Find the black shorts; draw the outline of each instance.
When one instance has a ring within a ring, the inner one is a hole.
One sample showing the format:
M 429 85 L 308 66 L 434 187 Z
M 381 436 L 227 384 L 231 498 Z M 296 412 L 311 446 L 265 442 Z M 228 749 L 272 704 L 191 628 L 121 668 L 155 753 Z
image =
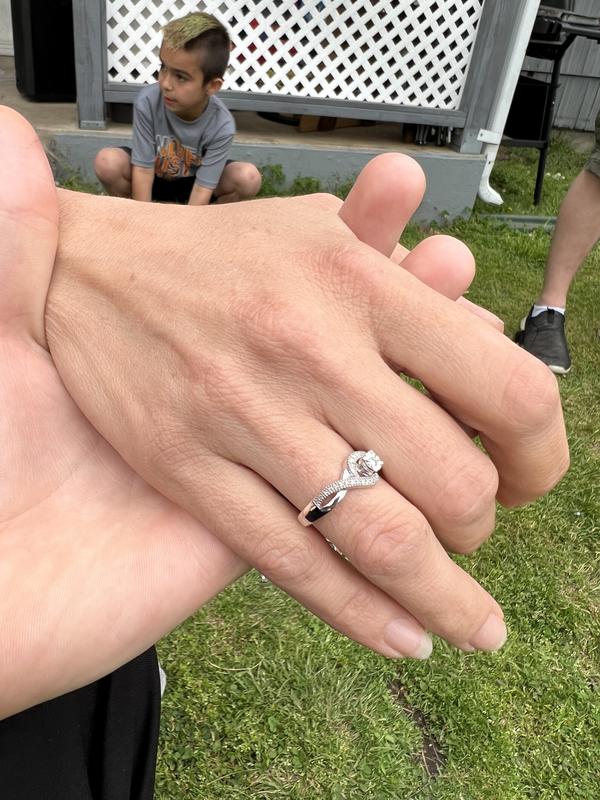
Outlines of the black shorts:
M 169 180 L 155 176 L 152 188 L 152 201 L 180 204 L 187 204 L 191 193 L 195 183 L 195 177 L 185 177 Z M 122 148 L 131 158 L 131 148 L 123 145 Z M 213 193 L 210 202 L 215 203 L 217 199 Z M 233 162 L 227 159 L 226 166 Z
M 195 177 L 185 177 L 169 180 L 155 176 L 152 187 L 152 201 L 181 204 L 187 204 L 191 193 L 195 183 Z M 211 203 L 214 198 L 211 197 Z
M 92 684 L 26 710 L 0 722 L 0 797 L 4 800 L 149 800 L 153 799 L 161 699 L 157 657 L 154 647 L 120 669 Z

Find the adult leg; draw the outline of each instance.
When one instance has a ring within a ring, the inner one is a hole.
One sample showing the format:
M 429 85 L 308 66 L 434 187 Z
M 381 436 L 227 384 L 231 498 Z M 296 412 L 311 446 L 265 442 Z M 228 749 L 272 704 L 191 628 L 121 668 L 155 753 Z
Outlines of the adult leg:
M 565 307 L 570 286 L 584 260 L 600 236 L 600 177 L 593 157 L 586 167 L 575 179 L 562 202 L 548 256 L 542 290 L 528 314 L 521 322 L 520 330 L 514 338 L 522 347 L 548 365 L 555 374 L 567 374 L 571 368 L 571 359 L 565 332 Z
M 226 166 L 214 193 L 217 203 L 228 203 L 250 199 L 256 196 L 261 187 L 262 179 L 260 172 L 254 165 L 248 162 L 230 162 Z
M 589 252 L 600 237 L 600 114 L 596 117 L 595 147 L 583 171 L 576 177 L 562 202 L 548 256 L 542 289 L 535 303 L 521 322 L 520 328 L 515 337 L 517 343 L 548 365 L 551 370 L 558 374 L 565 374 L 571 369 L 571 360 L 565 333 L 565 310 L 568 292 L 575 276 Z
M 132 170 L 129 153 L 121 147 L 102 148 L 95 157 L 94 166 L 96 175 L 108 194 L 112 196 L 130 198 L 132 190 L 131 179 Z
M 576 178 L 567 192 L 560 209 L 548 257 L 542 290 L 535 304 L 553 307 L 565 307 L 569 288 L 583 261 L 600 237 L 600 177 L 586 168 Z

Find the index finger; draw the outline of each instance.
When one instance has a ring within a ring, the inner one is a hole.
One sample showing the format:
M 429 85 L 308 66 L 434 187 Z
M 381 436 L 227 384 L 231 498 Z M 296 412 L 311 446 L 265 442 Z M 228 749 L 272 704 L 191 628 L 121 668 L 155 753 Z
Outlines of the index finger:
M 339 216 L 360 240 L 387 256 L 392 254 L 406 226 L 422 201 L 425 190 L 425 176 L 419 164 L 409 156 L 399 153 L 386 153 L 373 158 L 361 171 L 339 212 Z
M 498 500 L 507 505 L 517 505 L 531 500 L 549 491 L 567 470 L 569 463 L 567 440 L 556 378 L 547 367 L 477 316 L 424 285 L 408 272 L 379 263 L 378 278 L 371 280 L 371 289 L 378 313 L 374 323 L 383 356 L 419 379 L 447 411 L 466 425 L 480 432 L 480 437 L 499 473 Z

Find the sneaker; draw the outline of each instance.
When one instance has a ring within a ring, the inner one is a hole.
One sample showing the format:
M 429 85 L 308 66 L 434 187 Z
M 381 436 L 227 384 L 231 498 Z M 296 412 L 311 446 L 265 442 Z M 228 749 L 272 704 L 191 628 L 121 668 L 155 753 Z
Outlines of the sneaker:
M 571 361 L 564 330 L 565 316 L 553 309 L 549 309 L 532 318 L 531 311 L 521 322 L 520 329 L 515 336 L 515 342 L 545 363 L 556 374 L 567 374 L 571 367 Z

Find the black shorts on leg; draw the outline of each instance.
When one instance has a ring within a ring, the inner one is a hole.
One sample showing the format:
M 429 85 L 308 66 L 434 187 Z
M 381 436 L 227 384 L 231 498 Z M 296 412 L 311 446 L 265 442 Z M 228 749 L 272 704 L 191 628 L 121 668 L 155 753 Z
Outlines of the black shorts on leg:
M 5 800 L 149 800 L 153 799 L 160 712 L 160 688 L 156 650 L 152 648 L 103 679 L 90 685 L 24 711 L 0 722 L 0 799 Z
M 187 205 L 195 182 L 195 176 L 178 177 L 170 179 L 155 176 L 152 188 L 152 201 Z M 121 149 L 125 151 L 131 159 L 132 152 L 131 147 L 121 145 Z M 216 202 L 218 198 L 213 194 L 209 202 L 212 204 Z M 226 162 L 225 167 L 234 162 L 230 158 Z
M 186 177 L 169 180 L 158 177 L 155 177 L 153 182 L 152 191 L 152 200 L 154 201 L 187 205 L 195 182 L 195 177 Z

